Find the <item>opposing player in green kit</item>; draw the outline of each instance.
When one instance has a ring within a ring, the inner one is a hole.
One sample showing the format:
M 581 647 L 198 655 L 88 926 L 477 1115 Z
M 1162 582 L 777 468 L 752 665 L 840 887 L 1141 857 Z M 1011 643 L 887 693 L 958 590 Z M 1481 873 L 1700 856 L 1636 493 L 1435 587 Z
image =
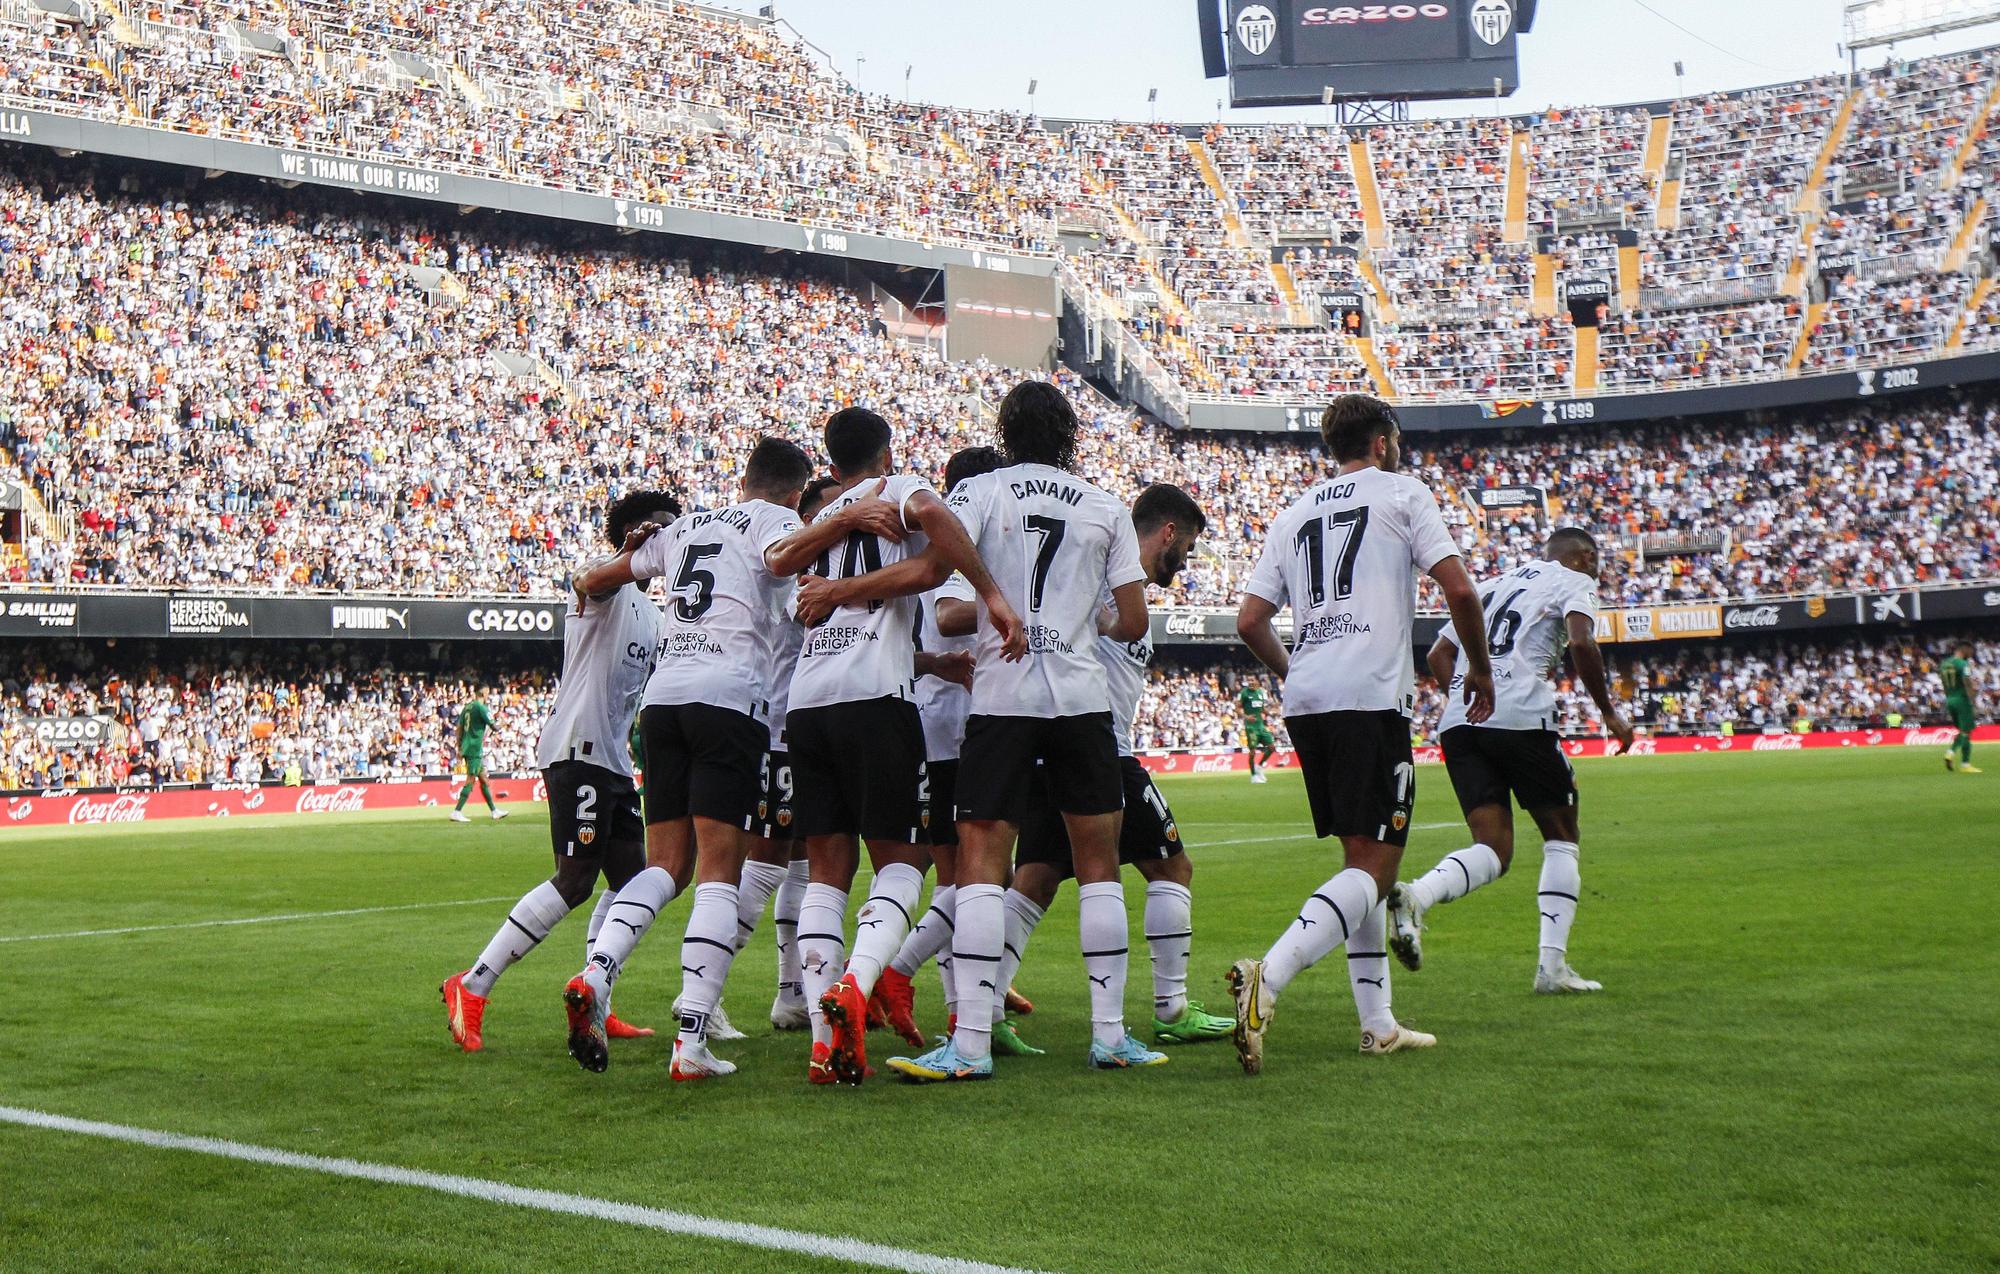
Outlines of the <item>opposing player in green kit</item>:
M 1970 642 L 1962 641 L 1956 644 L 1953 655 L 1939 663 L 1939 677 L 1945 691 L 1947 711 L 1957 733 L 1945 759 L 1946 768 L 1957 772 L 1977 774 L 1983 772 L 1971 764 L 1971 749 L 1975 720 L 1974 687 L 1971 675 L 1971 659 L 1974 649 Z
M 487 776 L 483 752 L 486 733 L 495 721 L 481 694 L 476 695 L 462 710 L 458 717 L 458 750 L 465 765 L 466 779 L 450 817 L 455 822 L 469 822 L 464 807 L 476 782 L 494 820 L 506 818 L 511 813 L 496 806 Z
M 1263 772 L 1264 766 L 1277 751 L 1277 742 L 1266 717 L 1267 695 L 1260 682 L 1250 681 L 1244 685 L 1238 696 L 1239 707 L 1243 717 L 1243 732 L 1250 754 L 1251 782 L 1264 784 L 1267 780 Z

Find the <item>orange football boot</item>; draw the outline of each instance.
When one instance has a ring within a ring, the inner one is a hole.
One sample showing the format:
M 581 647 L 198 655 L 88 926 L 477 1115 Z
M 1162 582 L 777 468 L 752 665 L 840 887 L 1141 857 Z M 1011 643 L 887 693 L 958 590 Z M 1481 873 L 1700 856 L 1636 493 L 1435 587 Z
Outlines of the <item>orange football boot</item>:
M 887 1015 L 888 1009 L 878 980 L 877 986 L 870 994 L 867 1001 L 867 1012 L 866 1029 L 871 1031 L 884 1029 L 888 1027 Z
M 820 1007 L 834 1034 L 829 1063 L 841 1083 L 861 1083 L 866 1069 L 866 1001 L 851 973 L 846 973 L 820 998 Z
M 1018 1016 L 1024 1016 L 1031 1015 L 1035 1010 L 1032 1002 L 1010 985 L 1004 997 L 1004 1007 L 1006 1012 Z
M 450 976 L 439 988 L 447 1011 L 447 1025 L 453 1040 L 466 1052 L 482 1051 L 483 1046 L 482 1033 L 483 1013 L 489 999 L 470 992 L 463 986 L 464 972 Z
M 633 1026 L 621 1020 L 613 1013 L 608 1013 L 605 1022 L 605 1033 L 608 1038 L 628 1039 L 653 1036 L 656 1031 L 652 1028 Z
M 912 1048 L 922 1048 L 927 1041 L 914 1021 L 914 1000 L 912 980 L 893 968 L 885 968 L 880 975 L 874 993 L 885 1005 L 887 1026 L 894 1031 Z
M 608 1069 L 608 1051 L 600 1002 L 587 978 L 580 974 L 571 979 L 565 987 L 563 996 L 569 1031 L 567 1044 L 569 1053 L 584 1070 L 601 1073 Z

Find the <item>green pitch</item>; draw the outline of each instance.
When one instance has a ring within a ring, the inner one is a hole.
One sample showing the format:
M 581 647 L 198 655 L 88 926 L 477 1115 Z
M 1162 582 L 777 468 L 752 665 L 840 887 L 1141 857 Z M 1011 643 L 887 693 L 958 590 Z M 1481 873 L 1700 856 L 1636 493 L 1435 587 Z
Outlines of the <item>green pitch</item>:
M 744 1066 L 735 1080 L 691 1089 L 664 1080 L 684 900 L 661 921 L 617 989 L 620 1016 L 663 1028 L 654 1040 L 614 1043 L 611 1072 L 587 1076 L 564 1055 L 559 985 L 582 962 L 581 914 L 501 982 L 486 1021 L 487 1052 L 465 1057 L 448 1044 L 436 984 L 470 962 L 514 899 L 548 869 L 545 824 L 529 809 L 513 820 L 336 816 L 0 834 L 0 938 L 407 905 L 406 911 L 0 944 L 0 1105 L 510 1183 L 1047 1270 L 1992 1268 L 2000 1256 L 1994 1209 L 2000 1041 L 2000 779 L 1945 774 L 1934 749 L 1584 762 L 1584 892 L 1571 960 L 1609 989 L 1594 998 L 1533 997 L 1537 845 L 1530 839 L 1508 878 L 1432 915 L 1423 973 L 1395 975 L 1397 1013 L 1441 1038 L 1431 1053 L 1363 1059 L 1339 957 L 1303 976 L 1281 1002 L 1262 1078 L 1244 1078 L 1227 1043 L 1173 1049 L 1172 1065 L 1136 1075 L 1090 1073 L 1072 889 L 1041 929 L 1019 983 L 1038 1005 L 1020 1029 L 1049 1056 L 1004 1062 L 996 1082 L 963 1088 L 808 1089 L 802 1036 L 766 1033 L 773 968 L 768 922 L 734 972 L 727 1004 L 753 1038 L 718 1050 Z M 829 1269 L 800 1257 L 375 1184 L 0 1123 L 0 1267 L 12 1269 Z M 1305 836 L 1296 775 L 1278 770 L 1263 788 L 1237 777 L 1172 780 L 1165 789 L 1196 856 L 1194 992 L 1221 1010 L 1226 964 L 1263 951 L 1335 859 Z M 1442 771 L 1423 769 L 1407 876 L 1463 843 Z M 1147 963 L 1135 912 L 1129 1021 L 1150 1022 Z M 935 972 L 917 982 L 924 1020 L 939 1016 Z

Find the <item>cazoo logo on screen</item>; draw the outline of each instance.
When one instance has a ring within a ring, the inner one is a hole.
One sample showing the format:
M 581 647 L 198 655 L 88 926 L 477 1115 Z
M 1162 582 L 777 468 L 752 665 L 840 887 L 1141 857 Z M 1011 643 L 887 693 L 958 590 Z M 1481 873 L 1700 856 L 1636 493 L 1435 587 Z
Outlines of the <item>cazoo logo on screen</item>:
M 508 608 L 474 608 L 467 613 L 466 621 L 470 631 L 494 633 L 548 633 L 553 631 L 555 624 L 555 613 L 548 609 Z
M 1305 9 L 1300 16 L 1301 26 L 1346 25 L 1412 21 L 1417 19 L 1444 20 L 1452 17 L 1449 5 L 1441 3 L 1407 4 L 1379 4 L 1312 7 Z

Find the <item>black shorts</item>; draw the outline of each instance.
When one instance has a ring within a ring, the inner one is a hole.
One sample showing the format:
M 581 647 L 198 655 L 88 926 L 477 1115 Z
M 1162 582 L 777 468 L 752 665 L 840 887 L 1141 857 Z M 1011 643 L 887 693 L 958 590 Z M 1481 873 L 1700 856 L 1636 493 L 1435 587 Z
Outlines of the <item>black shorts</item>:
M 1036 761 L 1047 767 L 1047 794 L 1058 812 L 1082 815 L 1109 813 L 1123 807 L 1123 787 L 1111 714 L 1107 711 L 1051 718 L 973 714 L 968 719 L 956 796 L 956 817 L 961 820 L 999 820 L 1021 825 L 1037 805 Z
M 645 817 L 648 824 L 694 816 L 719 820 L 747 831 L 756 831 L 763 756 L 770 737 L 766 726 L 747 713 L 706 704 L 646 705 L 639 716 L 645 753 L 644 779 Z
M 1118 859 L 1124 864 L 1166 860 L 1185 851 L 1172 813 L 1146 770 L 1134 757 L 1119 758 L 1124 804 Z M 1063 817 L 1044 793 L 1021 828 L 1016 858 L 1019 864 L 1040 863 L 1057 868 L 1064 879 L 1073 874 L 1071 847 Z
M 1397 711 L 1338 711 L 1288 716 L 1287 723 L 1302 772 L 1317 836 L 1360 836 L 1400 847 L 1406 845 L 1415 789 L 1410 720 Z
M 606 858 L 619 849 L 644 851 L 644 826 L 638 792 L 631 778 L 588 762 L 571 760 L 554 763 L 542 771 L 550 812 L 552 848 L 557 855 L 590 859 Z
M 767 839 L 782 841 L 793 839 L 795 835 L 794 777 L 788 751 L 771 750 L 765 753 L 761 777 L 761 794 L 757 809 L 758 834 Z
M 1483 806 L 1508 803 L 1511 794 L 1525 810 L 1534 811 L 1576 805 L 1577 791 L 1573 770 L 1554 730 L 1509 730 L 1462 724 L 1444 732 L 1441 738 L 1448 774 L 1464 813 Z
M 958 844 L 957 824 L 955 817 L 955 795 L 960 762 L 956 759 L 926 762 L 926 784 L 923 790 L 921 815 L 928 843 L 932 845 L 954 846 Z
M 915 703 L 893 696 L 788 711 L 785 735 L 796 785 L 794 836 L 857 835 L 869 841 L 920 844 L 928 841 L 922 826 L 921 790 L 925 779 L 924 742 L 920 718 Z

